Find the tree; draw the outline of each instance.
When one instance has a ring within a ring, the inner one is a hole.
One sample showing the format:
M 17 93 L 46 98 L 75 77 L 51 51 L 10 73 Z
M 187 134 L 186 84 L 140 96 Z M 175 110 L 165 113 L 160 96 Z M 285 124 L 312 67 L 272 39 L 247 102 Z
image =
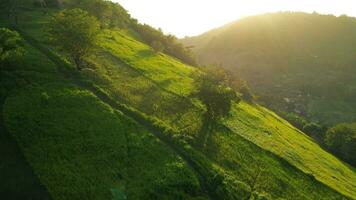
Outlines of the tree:
M 88 55 L 92 50 L 94 46 L 96 41 L 96 37 L 99 30 L 99 24 L 95 17 L 90 16 L 87 12 L 80 9 L 63 10 L 53 18 L 50 24 L 49 34 L 50 36 L 50 41 L 68 54 L 69 58 L 74 62 L 78 69 L 81 69 L 83 62 L 84 57 Z
M 303 126 L 303 131 L 320 143 L 322 143 L 322 142 L 324 138 L 324 134 L 326 130 L 320 125 L 316 123 L 312 122 L 310 123 L 308 123 Z
M 24 49 L 22 48 L 23 44 L 22 38 L 20 36 L 16 31 L 12 31 L 8 29 L 4 28 L 0 28 L 0 68 L 1 70 L 3 66 L 2 66 L 5 61 L 9 58 L 13 56 L 20 55 L 24 52 Z
M 238 100 L 236 92 L 229 87 L 226 73 L 220 68 L 212 67 L 208 67 L 201 69 L 203 70 L 198 73 L 195 78 L 195 84 L 196 90 L 193 94 L 206 106 L 207 112 L 206 110 L 206 115 L 211 121 L 215 121 L 225 116 L 227 116 L 231 108 L 232 103 L 234 100 Z
M 237 74 L 231 71 L 228 71 L 228 75 L 229 85 L 231 85 L 232 88 L 241 94 L 241 99 L 251 103 L 255 100 L 255 96 L 252 92 L 246 81 L 242 80 Z M 220 67 L 222 67 L 221 65 Z
M 91 15 L 97 18 L 97 19 L 103 27 L 107 26 L 110 22 L 110 18 L 112 17 L 112 4 L 110 1 L 104 0 L 71 0 L 73 1 L 69 1 L 69 7 L 73 9 L 78 8 L 88 12 Z
M 242 99 L 243 99 L 248 102 L 250 102 L 250 103 L 254 101 L 255 97 L 251 91 L 250 87 L 249 87 L 245 81 L 244 80 L 241 86 L 240 86 L 238 91 L 242 94 Z
M 325 145 L 336 155 L 340 157 L 340 158 L 354 166 L 356 165 L 356 153 L 355 155 L 356 149 L 356 123 L 351 124 L 347 124 L 343 123 L 344 124 L 339 124 L 334 127 L 330 128 L 326 133 L 325 140 Z
M 158 52 L 162 52 L 164 49 L 164 47 L 161 42 L 157 41 L 153 41 L 150 46 L 151 46 L 156 53 Z

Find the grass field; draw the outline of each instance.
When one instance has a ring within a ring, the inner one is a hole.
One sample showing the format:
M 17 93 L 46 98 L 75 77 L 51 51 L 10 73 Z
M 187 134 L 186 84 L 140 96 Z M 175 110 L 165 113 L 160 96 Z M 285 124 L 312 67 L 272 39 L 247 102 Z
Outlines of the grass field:
M 18 84 L 12 92 L 9 85 L 5 90 L 11 94 L 6 101 L 4 114 L 6 126 L 20 146 L 36 175 L 49 191 L 50 195 L 58 199 L 87 197 L 108 198 L 114 194 L 125 194 L 131 199 L 173 199 L 193 199 L 206 198 L 202 193 L 196 176 L 179 156 L 138 124 L 112 109 L 102 102 L 90 92 L 70 84 L 59 75 L 55 65 L 44 56 L 28 45 L 25 48 L 30 52 L 21 68 L 8 72 L 8 80 L 13 76 Z M 259 196 L 274 199 L 278 198 L 295 199 L 343 199 L 335 190 L 349 197 L 355 197 L 355 171 L 322 149 L 303 133 L 293 127 L 270 111 L 257 105 L 251 105 L 243 102 L 233 108 L 232 116 L 221 122 L 229 128 L 220 125 L 207 140 L 206 147 L 198 150 L 205 154 L 215 166 L 237 180 L 249 185 L 259 170 L 263 171 L 255 191 Z M 191 73 L 196 70 L 166 55 L 154 53 L 148 46 L 136 41 L 129 31 L 121 30 L 113 30 L 101 32 L 98 51 L 87 60 L 94 66 L 81 72 L 82 78 L 91 81 L 115 98 L 119 102 L 127 104 L 148 115 L 157 117 L 188 136 L 188 141 L 194 143 L 204 125 L 201 118 L 203 110 L 195 99 L 188 99 L 192 86 Z M 35 17 L 28 20 L 21 29 L 42 43 L 44 33 L 30 23 L 36 24 L 36 18 L 44 21 L 41 26 L 45 24 L 48 15 L 36 13 Z
M 102 103 L 87 91 L 80 90 L 71 85 L 63 84 L 49 84 L 44 86 L 29 89 L 7 99 L 5 106 L 5 121 L 9 131 L 20 145 L 36 174 L 52 196 L 58 199 L 110 199 L 112 189 L 121 190 L 125 192 L 130 199 L 149 199 L 162 198 L 166 195 L 180 197 L 190 196 L 186 193 L 199 194 L 199 184 L 193 173 L 188 169 L 183 160 L 176 155 L 145 130 L 119 113 L 115 112 Z
M 352 196 L 356 195 L 355 187 L 356 177 L 355 170 L 351 167 L 346 165 L 330 154 L 326 152 L 308 137 L 303 133 L 293 127 L 270 111 L 257 105 L 250 105 L 243 102 L 240 106 L 235 106 L 232 113 L 232 117 L 223 122 L 236 133 L 255 143 L 263 148 L 272 152 L 280 156 L 304 172 L 313 176 L 318 180 L 330 186 L 345 195 Z M 169 77 L 180 77 L 184 78 L 185 68 L 176 66 L 175 70 Z M 118 31 L 115 37 L 114 41 L 127 41 L 128 34 Z M 180 94 L 180 90 L 174 90 L 175 87 L 162 85 L 160 86 L 177 94 Z M 138 45 L 133 45 L 128 41 L 125 48 L 136 49 L 130 51 L 139 51 Z M 150 70 L 158 71 L 166 66 L 160 65 L 154 65 L 149 67 Z M 161 78 L 155 79 L 155 76 L 146 75 L 155 81 L 161 81 Z M 128 59 L 117 53 L 116 56 L 121 59 Z M 192 85 L 187 84 L 185 87 L 192 88 Z M 136 68 L 137 64 L 129 64 Z M 172 80 L 180 80 L 180 78 L 175 78 Z M 178 84 L 179 81 L 171 82 Z
M 2 192 L 4 198 L 6 190 L 12 192 L 22 189 L 20 194 L 33 196 L 46 194 L 36 182 L 37 178 L 53 199 L 110 199 L 123 194 L 132 199 L 165 199 L 169 198 L 200 199 L 206 199 L 200 190 L 199 181 L 193 172 L 180 157 L 146 130 L 120 113 L 111 109 L 89 92 L 68 83 L 57 71 L 55 65 L 42 54 L 26 44 L 27 55 L 19 66 L 1 74 L 1 99 L 6 98 L 3 114 L 5 127 L 18 145 L 21 151 L 11 157 L 3 157 L 6 164 L 11 164 L 11 159 L 22 165 L 18 167 L 7 168 L 5 179 L 12 180 Z M 11 150 L 10 145 L 6 146 L 3 139 L 1 153 Z M 19 173 L 23 173 L 22 179 L 18 178 Z M 26 168 L 26 162 L 31 166 Z M 36 178 L 27 177 L 32 175 Z
M 266 149 L 280 156 L 292 164 L 306 173 L 313 175 L 318 180 L 326 184 L 344 194 L 354 197 L 356 194 L 356 176 L 355 169 L 339 160 L 329 153 L 324 150 L 309 137 L 300 131 L 293 127 L 287 122 L 265 108 L 257 105 L 252 106 L 244 103 L 236 106 L 232 113 L 232 117 L 226 120 L 225 124 L 237 133 L 265 149 Z

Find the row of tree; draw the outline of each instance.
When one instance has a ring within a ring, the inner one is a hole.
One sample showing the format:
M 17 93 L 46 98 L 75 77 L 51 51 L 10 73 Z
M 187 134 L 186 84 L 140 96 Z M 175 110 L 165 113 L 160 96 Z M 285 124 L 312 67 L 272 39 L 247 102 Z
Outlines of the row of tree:
M 144 42 L 151 46 L 156 52 L 163 52 L 177 58 L 186 63 L 192 65 L 196 65 L 196 61 L 190 49 L 183 46 L 174 35 L 165 35 L 159 28 L 158 30 L 146 24 L 140 24 L 137 20 L 132 18 L 124 8 L 120 4 L 105 0 L 33 0 L 33 5 L 37 7 L 46 8 L 51 8 L 80 9 L 89 13 L 89 15 L 94 16 L 99 23 L 101 28 L 129 28 L 138 33 L 142 40 Z M 12 18 L 13 24 L 16 25 L 19 23 L 19 15 L 21 11 L 25 6 L 22 0 L 0 0 L 0 9 L 6 11 L 8 18 Z
M 144 42 L 152 47 L 155 51 L 159 52 L 163 52 L 174 57 L 179 59 L 188 64 L 192 65 L 196 65 L 195 59 L 190 49 L 183 46 L 174 35 L 165 35 L 161 29 L 156 29 L 146 24 L 140 24 L 137 20 L 132 18 L 122 6 L 116 3 L 110 1 L 102 0 L 72 0 L 70 1 L 65 1 L 62 5 L 69 9 L 78 8 L 88 12 L 90 15 L 95 16 L 100 23 L 101 27 L 108 28 L 106 27 L 115 28 L 129 28 L 133 30 L 138 33 L 138 34 Z
M 144 42 L 148 44 L 154 49 L 157 51 L 161 51 L 165 53 L 181 60 L 188 64 L 195 66 L 197 65 L 195 58 L 190 48 L 187 48 L 182 45 L 174 35 L 165 35 L 162 31 L 161 29 L 156 29 L 146 24 L 142 24 L 136 23 L 134 25 L 133 23 L 133 28 L 139 33 Z

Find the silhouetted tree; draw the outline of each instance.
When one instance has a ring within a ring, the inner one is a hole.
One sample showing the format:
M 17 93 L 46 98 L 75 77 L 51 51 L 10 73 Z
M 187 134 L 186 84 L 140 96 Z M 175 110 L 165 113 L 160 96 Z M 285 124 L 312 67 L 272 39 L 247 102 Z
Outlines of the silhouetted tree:
M 63 10 L 53 18 L 50 24 L 49 34 L 50 36 L 50 41 L 68 54 L 70 58 L 76 65 L 79 70 L 83 62 L 83 58 L 89 54 L 92 50 L 94 46 L 99 28 L 99 24 L 95 17 L 90 16 L 87 12 L 80 9 L 73 9 L 71 10 Z
M 222 117 L 227 116 L 231 108 L 232 102 L 233 101 L 238 99 L 235 91 L 228 86 L 228 82 L 226 74 L 221 68 L 211 67 L 206 67 L 201 69 L 198 73 L 195 78 L 195 86 L 196 90 L 194 94 L 206 107 L 207 111 L 206 112 L 206 116 L 212 121 L 218 120 Z
M 155 52 L 162 52 L 164 49 L 164 47 L 161 42 L 157 41 L 153 41 L 150 46 L 152 47 Z
M 251 103 L 252 102 L 254 101 L 255 97 L 252 92 L 250 88 L 245 81 L 241 83 L 243 84 L 239 87 L 239 88 L 238 92 L 241 93 L 242 97 L 242 99 L 246 101 Z
M 307 124 L 303 127 L 303 131 L 320 143 L 323 143 L 324 135 L 326 130 L 320 125 L 316 123 L 312 122 Z

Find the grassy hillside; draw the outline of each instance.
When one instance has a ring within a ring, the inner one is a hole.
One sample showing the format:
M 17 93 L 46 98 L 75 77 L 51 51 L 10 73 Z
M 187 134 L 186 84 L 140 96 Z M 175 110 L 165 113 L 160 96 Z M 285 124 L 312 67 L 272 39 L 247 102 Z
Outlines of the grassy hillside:
M 53 199 L 80 199 L 84 197 L 98 199 L 109 199 L 125 195 L 130 199 L 208 199 L 210 193 L 219 194 L 221 199 L 258 199 L 333 199 L 354 198 L 356 194 L 355 188 L 356 176 L 354 169 L 347 166 L 323 150 L 308 137 L 263 107 L 243 103 L 234 106 L 232 116 L 222 121 L 216 130 L 207 135 L 202 118 L 203 109 L 199 102 L 188 95 L 193 88 L 191 74 L 195 69 L 180 62 L 164 54 L 156 53 L 145 44 L 138 42 L 130 30 L 105 30 L 101 33 L 96 53 L 87 60 L 89 67 L 81 71 L 74 82 L 58 71 L 64 61 L 58 61 L 49 55 L 59 54 L 45 42 L 44 31 L 50 15 L 37 11 L 28 11 L 23 13 L 22 21 L 19 27 L 29 44 L 26 48 L 30 53 L 20 68 L 6 72 L 6 81 L 11 82 L 11 77 L 16 77 L 20 85 L 14 88 L 6 87 L 2 90 L 6 99 L 3 112 L 6 128 L 18 144 L 34 172 Z M 175 147 L 158 137 L 144 123 L 118 111 L 91 90 L 75 83 L 84 81 L 94 85 L 117 102 L 133 108 L 151 117 L 155 117 L 179 134 L 173 137 L 188 142 L 183 146 Z M 196 161 L 204 166 L 192 167 L 191 163 Z
M 25 198 L 34 198 L 38 189 L 38 199 L 44 199 L 47 193 L 42 191 L 41 187 L 36 188 L 36 179 L 29 176 L 33 173 L 47 190 L 52 199 L 109 199 L 121 194 L 133 199 L 162 199 L 169 198 L 204 199 L 198 180 L 192 171 L 182 159 L 168 147 L 151 135 L 148 131 L 102 102 L 87 90 L 81 89 L 71 84 L 58 73 L 55 65 L 42 54 L 28 45 L 26 45 L 27 54 L 21 66 L 1 74 L 2 85 L 1 83 L 2 98 L 7 97 L 3 107 L 4 125 L 10 136 L 20 148 L 21 152 L 16 152 L 15 157 L 3 157 L 5 163 L 19 157 L 20 162 L 28 162 L 31 170 L 12 168 L 7 176 L 7 180 L 13 180 L 15 184 L 7 184 L 5 188 L 1 187 L 1 195 L 5 197 L 17 191 L 24 195 L 27 182 L 32 183 L 32 192 Z M 24 173 L 23 180 L 18 180 L 16 172 Z M 27 161 L 21 161 L 22 152 Z
M 208 32 L 203 35 L 182 40 L 187 45 L 195 46 L 194 50 L 201 64 L 221 64 L 228 69 L 234 72 L 247 82 L 266 104 L 276 110 L 301 113 L 311 119 L 330 125 L 340 122 L 352 122 L 356 120 L 356 89 L 355 75 L 356 71 L 355 60 L 355 49 L 356 19 L 344 16 L 338 17 L 326 15 L 299 13 L 275 13 L 244 18 L 221 28 Z

